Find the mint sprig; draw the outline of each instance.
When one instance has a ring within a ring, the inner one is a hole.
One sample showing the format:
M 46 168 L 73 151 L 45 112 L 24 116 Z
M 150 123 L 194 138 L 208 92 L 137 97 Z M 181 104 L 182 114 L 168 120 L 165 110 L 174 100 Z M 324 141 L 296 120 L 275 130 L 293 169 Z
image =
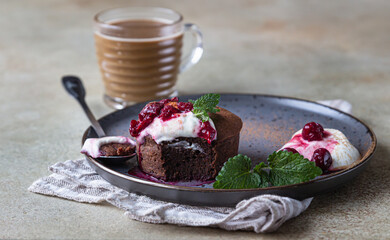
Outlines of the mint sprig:
M 269 179 L 269 175 L 267 171 L 266 172 L 268 165 L 263 162 L 262 162 L 255 166 L 256 167 L 252 170 L 260 176 L 261 180 L 261 182 L 259 186 L 256 186 L 261 188 L 268 187 L 269 185 L 270 180 Z
M 251 159 L 244 155 L 239 154 L 226 162 L 219 173 L 213 185 L 214 188 L 225 189 L 263 188 L 270 186 L 280 186 L 299 183 L 308 181 L 322 174 L 322 170 L 312 162 L 297 153 L 293 153 L 285 151 L 279 151 L 270 155 L 267 160 L 268 164 L 262 162 L 255 166 L 251 171 Z
M 209 116 L 208 113 L 215 113 L 220 111 L 217 107 L 216 109 L 217 103 L 218 105 L 220 99 L 220 95 L 219 94 L 209 93 L 211 94 L 206 94 L 202 96 L 196 100 L 189 100 L 193 105 L 193 109 L 192 111 L 196 117 L 205 122 L 209 120 Z
M 256 173 L 251 170 L 251 160 L 249 157 L 239 154 L 238 155 L 228 160 L 223 167 L 216 178 L 216 182 L 214 182 L 213 187 L 215 188 L 230 189 L 251 188 L 255 188 L 259 186 L 261 182 L 261 177 Z
M 267 161 L 269 164 L 270 170 L 269 175 L 270 181 L 273 186 L 280 186 L 299 183 L 308 181 L 322 174 L 322 170 L 314 164 L 316 163 L 308 160 L 298 153 L 293 154 L 293 153 L 285 151 L 278 151 L 280 152 L 275 152 L 268 157 Z

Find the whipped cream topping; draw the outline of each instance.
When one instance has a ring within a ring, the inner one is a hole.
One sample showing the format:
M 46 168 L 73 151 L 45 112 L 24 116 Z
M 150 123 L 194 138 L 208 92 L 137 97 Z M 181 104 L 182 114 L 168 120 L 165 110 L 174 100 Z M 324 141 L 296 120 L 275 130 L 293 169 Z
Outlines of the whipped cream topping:
M 127 144 L 129 144 L 134 146 L 137 144 L 132 139 L 122 136 L 108 136 L 110 137 L 96 138 L 89 138 L 85 141 L 81 150 L 81 153 L 86 154 L 91 157 L 96 158 L 97 158 L 103 155 L 102 154 L 100 150 L 101 146 L 112 143 Z
M 332 157 L 333 162 L 329 169 L 329 170 L 333 171 L 342 169 L 346 168 L 360 158 L 360 154 L 356 148 L 351 144 L 347 138 L 341 131 L 334 129 L 329 129 L 325 128 L 324 131 L 324 136 L 323 140 L 319 141 L 308 141 L 302 138 L 302 130 L 300 130 L 293 135 L 290 141 L 285 144 L 280 150 L 287 148 L 293 148 L 310 161 L 312 157 L 315 150 L 319 148 L 323 148 L 327 149 L 330 153 Z
M 186 112 L 184 113 L 177 113 L 175 117 L 165 121 L 158 117 L 154 119 L 152 123 L 147 127 L 143 130 L 142 130 L 137 138 L 137 142 L 142 144 L 146 136 L 150 135 L 158 145 L 159 144 L 164 141 L 171 141 L 179 137 L 198 137 L 198 134 L 201 129 L 201 121 L 191 112 Z M 215 129 L 215 125 L 211 119 L 209 120 L 211 127 Z M 212 141 L 217 138 L 217 133 L 214 138 L 210 140 Z

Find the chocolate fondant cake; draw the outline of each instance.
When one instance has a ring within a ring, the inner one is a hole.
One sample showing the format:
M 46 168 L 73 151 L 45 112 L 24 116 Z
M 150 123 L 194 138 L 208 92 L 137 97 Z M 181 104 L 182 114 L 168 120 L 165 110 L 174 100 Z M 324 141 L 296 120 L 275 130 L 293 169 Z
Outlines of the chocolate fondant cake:
M 242 122 L 239 117 L 225 109 L 219 108 L 219 112 L 209 114 L 211 120 L 203 122 L 194 116 L 191 111 L 193 107 L 191 103 L 186 103 L 178 102 L 177 98 L 150 103 L 141 111 L 138 121 L 134 120 L 131 123 L 130 132 L 132 136 L 137 137 L 137 147 L 139 166 L 143 172 L 165 181 L 192 180 L 207 180 L 215 178 L 225 162 L 231 157 L 237 155 L 239 143 L 239 134 L 242 127 Z M 144 124 L 145 118 L 148 123 Z M 167 114 L 167 109 L 171 112 Z

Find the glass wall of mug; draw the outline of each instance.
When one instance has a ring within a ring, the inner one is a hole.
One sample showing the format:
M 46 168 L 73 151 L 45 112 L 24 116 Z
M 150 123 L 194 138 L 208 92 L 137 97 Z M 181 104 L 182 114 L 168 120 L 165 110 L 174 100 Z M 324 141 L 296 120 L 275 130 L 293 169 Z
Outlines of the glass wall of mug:
M 95 16 L 95 41 L 97 57 L 105 88 L 104 100 L 109 106 L 119 109 L 140 102 L 173 97 L 177 95 L 176 85 L 178 74 L 198 62 L 203 52 L 201 33 L 194 24 L 183 24 L 181 15 L 173 10 L 162 8 L 130 8 L 106 9 Z M 186 31 L 193 34 L 194 38 L 193 46 L 189 54 L 182 57 L 183 35 Z

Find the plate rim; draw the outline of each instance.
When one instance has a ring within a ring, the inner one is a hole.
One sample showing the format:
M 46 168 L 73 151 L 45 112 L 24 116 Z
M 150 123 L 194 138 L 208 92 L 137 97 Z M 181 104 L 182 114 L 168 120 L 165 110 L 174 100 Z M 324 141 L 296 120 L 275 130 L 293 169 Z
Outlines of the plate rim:
M 373 155 L 377 147 L 377 139 L 375 134 L 371 128 L 362 120 L 350 114 L 324 104 L 311 100 L 294 97 L 277 95 L 267 94 L 236 93 L 235 93 L 218 93 L 224 95 L 258 96 L 262 97 L 284 99 L 300 101 L 322 106 L 334 110 L 355 120 L 363 125 L 367 129 L 372 141 L 371 145 L 369 146 L 366 154 L 358 161 L 352 164 L 348 168 L 337 171 L 317 179 L 313 179 L 305 182 L 280 186 L 274 186 L 263 188 L 228 189 L 201 188 L 197 187 L 180 186 L 154 182 L 120 173 L 109 168 L 100 163 L 92 157 L 86 156 L 86 159 L 91 163 L 103 170 L 119 177 L 142 184 L 169 189 L 172 189 L 182 191 L 205 192 L 246 192 L 266 190 L 277 190 L 287 188 L 292 188 L 317 182 L 321 182 L 338 176 L 339 175 L 343 175 L 366 163 Z M 129 108 L 135 107 L 135 105 L 119 110 L 115 110 L 99 118 L 98 121 Z M 91 127 L 89 126 L 84 132 L 81 143 L 82 146 Z M 179 95 L 179 97 L 187 97 L 201 94 L 193 94 Z M 136 105 L 146 104 L 151 101 L 147 101 L 145 102 L 137 103 Z

